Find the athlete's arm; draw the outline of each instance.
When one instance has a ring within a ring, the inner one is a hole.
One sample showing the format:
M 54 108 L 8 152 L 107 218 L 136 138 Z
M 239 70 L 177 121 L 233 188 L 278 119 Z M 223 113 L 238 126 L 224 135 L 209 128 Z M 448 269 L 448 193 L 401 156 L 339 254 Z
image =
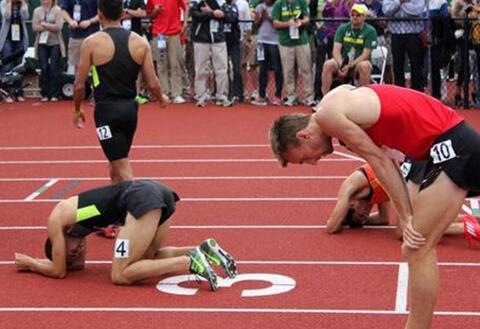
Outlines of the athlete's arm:
M 19 253 L 15 253 L 15 265 L 18 271 L 29 271 L 53 278 L 61 279 L 65 277 L 67 272 L 66 265 L 66 255 L 65 240 L 62 227 L 59 223 L 52 223 L 49 221 L 47 228 L 50 239 L 52 243 L 52 261 L 45 259 L 36 259 L 27 255 Z
M 92 45 L 94 36 L 86 38 L 82 43 L 80 50 L 80 55 L 79 64 L 76 71 L 76 76 L 74 84 L 74 125 L 78 128 L 82 128 L 85 121 L 84 113 L 81 105 L 84 95 L 85 84 L 88 77 L 88 73 L 92 64 Z
M 168 105 L 168 99 L 163 95 L 162 90 L 154 69 L 151 49 L 147 42 L 143 38 L 141 41 L 144 48 L 144 53 L 143 58 L 141 63 L 142 71 L 144 77 L 148 88 L 158 101 L 159 106 L 163 108 Z
M 390 222 L 392 212 L 391 205 L 390 201 L 388 201 L 378 204 L 377 203 L 378 212 L 371 213 L 365 224 L 370 225 L 388 225 Z
M 330 234 L 340 232 L 342 228 L 342 224 L 343 220 L 347 214 L 349 209 L 351 205 L 351 202 L 355 195 L 361 190 L 368 187 L 368 183 L 364 177 L 364 175 L 357 171 L 355 171 L 343 182 L 339 190 L 336 204 L 327 222 L 326 228 L 326 232 Z
M 344 89 L 335 94 L 338 97 L 330 97 L 325 99 L 318 108 L 314 117 L 321 130 L 328 135 L 337 137 L 347 144 L 353 151 L 362 157 L 371 165 L 377 176 L 387 192 L 396 209 L 400 220 L 411 228 L 403 239 L 413 248 L 418 248 L 425 243 L 425 238 L 417 232 L 415 232 L 411 226 L 412 214 L 412 208 L 406 187 L 403 179 L 395 162 L 390 159 L 372 140 L 359 125 L 367 122 L 355 122 L 349 119 L 346 114 L 352 109 L 352 100 L 355 105 L 355 96 L 347 93 L 353 93 L 357 91 L 348 91 Z M 354 111 L 359 119 L 365 111 L 371 111 L 370 107 L 360 106 L 353 106 Z

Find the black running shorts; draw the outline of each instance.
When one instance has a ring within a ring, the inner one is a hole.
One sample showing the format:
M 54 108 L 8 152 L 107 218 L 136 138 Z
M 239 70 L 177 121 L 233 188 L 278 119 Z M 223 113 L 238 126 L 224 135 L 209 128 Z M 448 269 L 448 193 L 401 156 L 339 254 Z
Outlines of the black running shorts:
M 441 171 L 445 172 L 456 185 L 468 191 L 470 196 L 480 195 L 480 134 L 478 133 L 465 122 L 461 122 L 437 138 L 430 149 L 427 166 L 423 180 L 420 189 L 428 187 L 436 178 Z
M 95 108 L 94 115 L 97 133 L 98 138 L 105 154 L 109 161 L 119 160 L 117 159 L 127 158 L 133 141 L 134 134 L 136 130 L 138 105 L 134 99 L 123 99 L 121 100 L 107 100 L 96 103 Z

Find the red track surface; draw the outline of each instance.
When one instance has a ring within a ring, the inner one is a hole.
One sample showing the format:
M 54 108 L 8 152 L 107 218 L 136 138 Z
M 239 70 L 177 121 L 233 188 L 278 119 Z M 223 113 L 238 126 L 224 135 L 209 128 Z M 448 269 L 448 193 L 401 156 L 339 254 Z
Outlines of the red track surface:
M 70 274 L 65 280 L 53 280 L 36 275 L 15 272 L 12 262 L 14 252 L 24 252 L 41 257 L 46 218 L 56 201 L 92 187 L 107 184 L 107 165 L 95 137 L 91 112 L 87 116 L 87 127 L 82 130 L 73 129 L 71 122 L 71 103 L 44 104 L 28 103 L 23 106 L 2 104 L 0 108 L 0 183 L 0 293 L 0 327 L 17 328 L 83 328 L 92 326 L 114 328 L 321 328 L 403 328 L 406 316 L 398 305 L 398 280 L 402 259 L 393 228 L 347 230 L 338 235 L 328 236 L 322 228 L 333 206 L 339 184 L 360 163 L 343 154 L 337 154 L 315 167 L 295 166 L 279 168 L 268 149 L 267 131 L 273 120 L 287 109 L 246 107 L 229 109 L 210 107 L 200 110 L 187 105 L 158 110 L 152 105 L 141 106 L 137 135 L 131 155 L 135 177 L 158 177 L 183 197 L 174 216 L 168 243 L 174 245 L 191 245 L 213 236 L 238 259 L 240 273 L 279 274 L 293 278 L 297 283 L 294 289 L 282 294 L 259 297 L 241 297 L 242 290 L 267 288 L 270 284 L 263 281 L 241 282 L 213 293 L 209 292 L 205 284 L 185 283 L 181 287 L 200 289 L 195 296 L 180 296 L 163 293 L 155 289 L 157 278 L 132 287 L 118 287 L 109 283 L 109 263 L 89 264 L 84 272 Z M 480 326 L 480 287 L 476 284 L 480 275 L 479 246 L 469 249 L 463 237 L 445 237 L 438 248 L 441 272 L 441 292 L 433 328 L 476 328 Z M 93 236 L 89 240 L 88 261 L 110 261 L 112 252 L 112 241 Z M 53 179 L 60 180 L 31 201 L 23 200 Z M 468 121 L 478 128 L 480 124 L 478 113 L 464 111 Z

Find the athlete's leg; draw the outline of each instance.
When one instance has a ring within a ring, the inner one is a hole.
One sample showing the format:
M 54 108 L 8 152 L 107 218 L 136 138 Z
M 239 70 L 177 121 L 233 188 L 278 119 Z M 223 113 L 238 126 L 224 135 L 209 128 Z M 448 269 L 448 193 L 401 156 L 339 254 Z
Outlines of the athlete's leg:
M 439 283 L 438 268 L 435 247 L 448 226 L 454 221 L 462 205 L 467 192 L 458 187 L 443 171 L 432 185 L 418 193 L 413 203 L 413 228 L 427 238 L 425 245 L 419 249 L 415 250 L 402 245 L 402 252 L 407 257 L 409 268 L 409 291 L 411 310 L 405 329 L 430 329 L 433 311 L 437 298 Z
M 131 165 L 128 158 L 123 158 L 109 162 L 110 176 L 112 184 L 113 184 L 128 180 L 133 180 L 133 175 Z
M 155 237 L 148 249 L 143 258 L 146 259 L 162 259 L 182 256 L 186 255 L 188 251 L 192 250 L 196 246 L 176 247 L 171 246 L 165 247 L 161 247 L 165 241 L 170 227 L 171 221 L 169 218 L 168 220 L 158 227 Z
M 145 254 L 157 235 L 157 231 L 160 214 L 160 210 L 155 210 L 149 212 L 137 220 L 128 213 L 125 224 L 121 229 L 118 235 L 115 245 L 114 257 L 112 261 L 112 268 L 111 277 L 114 284 L 131 284 L 138 281 L 171 272 L 189 270 L 190 261 L 187 256 L 164 259 L 143 259 Z M 122 259 L 122 254 L 129 256 Z M 128 243 L 128 251 L 126 249 Z

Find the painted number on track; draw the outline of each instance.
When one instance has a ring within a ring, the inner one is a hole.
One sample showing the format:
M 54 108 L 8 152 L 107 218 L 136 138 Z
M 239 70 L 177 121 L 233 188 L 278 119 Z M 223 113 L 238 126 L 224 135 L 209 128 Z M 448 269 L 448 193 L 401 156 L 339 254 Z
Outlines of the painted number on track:
M 244 297 L 250 297 L 267 296 L 285 293 L 295 288 L 296 284 L 295 280 L 287 276 L 277 274 L 255 273 L 247 273 L 245 274 L 240 274 L 234 279 L 225 278 L 218 277 L 218 287 L 227 288 L 238 282 L 249 281 L 262 281 L 271 283 L 271 286 L 266 288 L 252 289 L 246 289 L 242 291 L 241 296 Z M 193 280 L 192 275 L 180 275 L 167 278 L 160 281 L 156 286 L 159 291 L 170 294 L 188 296 L 194 296 L 198 291 L 198 289 L 181 287 L 180 284 L 184 282 L 188 282 Z M 199 278 L 203 281 L 206 279 Z

